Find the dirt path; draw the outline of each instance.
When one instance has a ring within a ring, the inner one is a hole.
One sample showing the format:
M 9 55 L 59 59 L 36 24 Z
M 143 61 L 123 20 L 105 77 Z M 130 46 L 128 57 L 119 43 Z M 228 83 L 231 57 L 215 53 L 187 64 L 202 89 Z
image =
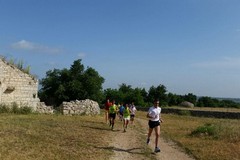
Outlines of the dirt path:
M 147 132 L 148 128 L 146 120 L 138 119 L 136 119 L 135 126 L 131 125 L 129 125 L 127 132 L 123 132 L 122 125 L 123 124 L 119 122 L 118 121 L 114 130 L 111 134 L 113 138 L 110 144 L 110 146 L 113 148 L 114 154 L 112 158 L 111 156 L 111 160 L 133 159 L 138 160 L 195 160 L 189 156 L 182 151 L 181 151 L 179 147 L 172 142 L 167 142 L 162 138 L 160 138 L 160 142 L 161 152 L 157 154 L 153 152 L 154 146 L 154 141 L 152 140 L 149 145 L 146 144 L 146 140 Z M 153 133 L 152 137 L 154 138 L 154 134 Z

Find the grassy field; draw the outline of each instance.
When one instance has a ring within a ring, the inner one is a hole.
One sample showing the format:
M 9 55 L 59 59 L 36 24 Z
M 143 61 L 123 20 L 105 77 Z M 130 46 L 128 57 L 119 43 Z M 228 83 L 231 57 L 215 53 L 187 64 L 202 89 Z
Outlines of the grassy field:
M 88 116 L 73 116 L 51 115 L 22 115 L 0 114 L 0 159 L 8 160 L 45 159 L 72 159 L 70 160 L 85 159 L 91 160 L 100 159 L 108 159 L 112 156 L 113 152 L 111 149 L 106 149 L 100 146 L 108 146 L 112 135 L 109 131 L 109 127 L 104 123 L 103 115 L 96 116 L 92 117 Z M 172 140 L 185 149 L 188 153 L 201 160 L 236 160 L 240 159 L 240 129 L 239 120 L 220 119 L 173 115 L 169 114 L 163 114 L 164 123 L 162 125 L 162 135 L 167 139 Z M 146 119 L 146 112 L 137 112 L 137 117 L 140 118 Z
M 161 114 L 164 121 L 161 128 L 161 134 L 167 139 L 172 140 L 178 144 L 185 149 L 188 153 L 193 155 L 196 159 L 203 160 L 240 160 L 240 120 L 225 119 L 207 118 L 203 118 L 187 116 L 183 116 L 167 114 Z M 141 113 L 141 116 L 144 117 L 146 113 Z
M 97 147 L 106 145 L 107 147 L 108 143 L 105 139 L 109 132 L 109 128 L 102 122 L 103 120 L 102 116 L 91 117 L 87 116 L 74 116 L 40 115 L 20 115 L 0 114 L 0 159 L 9 160 L 43 159 L 69 159 L 73 160 L 86 159 L 90 160 L 101 159 L 108 159 L 113 154 L 111 150 L 102 150 Z

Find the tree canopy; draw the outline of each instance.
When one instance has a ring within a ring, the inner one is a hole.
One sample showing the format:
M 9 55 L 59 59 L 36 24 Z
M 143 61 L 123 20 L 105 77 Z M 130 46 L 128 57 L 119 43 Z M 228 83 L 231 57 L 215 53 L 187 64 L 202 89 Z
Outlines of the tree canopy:
M 64 101 L 78 100 L 89 99 L 94 100 L 103 105 L 107 97 L 108 98 L 118 103 L 130 103 L 134 102 L 136 106 L 137 105 L 143 107 L 152 105 L 155 99 L 159 99 L 161 106 L 175 106 L 180 104 L 181 102 L 186 101 L 193 103 L 195 106 L 204 107 L 232 107 L 239 108 L 239 104 L 229 100 L 219 100 L 214 98 L 206 97 L 198 97 L 191 93 L 184 95 L 179 95 L 168 92 L 166 87 L 160 83 L 157 87 L 151 86 L 147 92 L 144 88 L 134 88 L 130 85 L 124 83 L 120 84 L 118 89 L 114 89 L 108 88 L 104 90 L 102 89 L 102 85 L 104 82 L 104 78 L 100 76 L 98 72 L 94 69 L 90 67 L 85 68 L 80 59 L 79 60 L 74 61 L 69 70 L 65 68 L 61 70 L 57 69 L 50 70 L 46 72 L 46 77 L 40 80 L 40 83 L 42 87 L 39 91 L 39 98 L 43 101 L 48 105 L 58 106 Z
M 47 104 L 56 106 L 60 105 L 63 101 L 69 101 L 79 99 L 77 100 L 87 99 L 91 99 L 97 101 L 101 101 L 102 99 L 102 85 L 104 82 L 104 78 L 99 75 L 97 71 L 90 67 L 89 67 L 85 70 L 84 66 L 85 65 L 81 64 L 81 59 L 77 59 L 79 60 L 74 61 L 69 70 L 65 68 L 61 70 L 57 69 L 47 71 L 46 73 L 46 77 L 39 81 L 42 87 L 39 91 L 39 98 Z

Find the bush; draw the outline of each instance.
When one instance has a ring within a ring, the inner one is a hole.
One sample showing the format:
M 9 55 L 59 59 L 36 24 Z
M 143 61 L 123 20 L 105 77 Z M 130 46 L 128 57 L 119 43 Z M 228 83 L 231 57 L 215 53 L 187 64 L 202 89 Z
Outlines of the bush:
M 8 106 L 4 105 L 0 105 L 0 113 L 9 113 L 10 112 L 10 108 Z
M 193 136 L 211 136 L 215 138 L 219 138 L 219 127 L 215 126 L 217 125 L 207 123 L 207 124 L 202 125 L 204 126 L 199 126 L 196 130 L 192 131 L 191 134 Z
M 33 111 L 31 107 L 24 106 L 19 108 L 16 103 L 13 103 L 12 106 L 2 105 L 0 105 L 0 113 L 6 113 L 21 114 L 28 114 L 33 113 Z

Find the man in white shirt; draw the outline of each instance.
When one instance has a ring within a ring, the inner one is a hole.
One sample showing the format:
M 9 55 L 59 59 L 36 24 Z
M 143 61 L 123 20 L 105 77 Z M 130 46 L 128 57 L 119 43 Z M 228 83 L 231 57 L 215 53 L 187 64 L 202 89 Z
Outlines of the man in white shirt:
M 154 101 L 154 106 L 150 107 L 148 112 L 147 114 L 147 118 L 149 118 L 149 123 L 148 121 L 149 129 L 147 141 L 147 144 L 149 144 L 151 135 L 154 128 L 156 138 L 155 139 L 155 150 L 153 151 L 157 152 L 155 153 L 160 152 L 160 149 L 158 145 L 158 141 L 160 134 L 160 123 L 162 123 L 163 122 L 160 116 L 161 112 L 161 108 L 159 106 L 159 101 L 157 100 Z

